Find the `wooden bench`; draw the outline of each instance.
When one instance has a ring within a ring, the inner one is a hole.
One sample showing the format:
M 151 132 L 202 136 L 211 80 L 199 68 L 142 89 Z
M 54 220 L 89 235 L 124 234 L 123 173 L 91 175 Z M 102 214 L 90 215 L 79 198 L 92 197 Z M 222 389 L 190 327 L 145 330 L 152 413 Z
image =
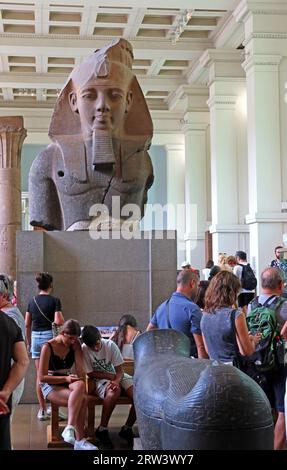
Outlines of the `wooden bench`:
M 59 410 L 59 406 L 53 403 L 51 403 L 51 424 L 47 426 L 47 444 L 48 448 L 68 447 L 72 447 L 72 445 L 68 443 L 65 442 L 62 437 L 61 434 L 64 429 L 66 425 L 59 425 L 59 418 L 58 414 Z
M 51 402 L 51 424 L 47 426 L 47 444 L 48 448 L 67 447 L 72 447 L 71 444 L 65 442 L 62 437 L 61 434 L 65 426 L 66 425 L 59 425 L 59 418 L 58 416 L 59 406 Z M 87 437 L 93 438 L 94 436 L 95 410 L 95 406 L 103 404 L 103 400 L 94 394 L 94 383 L 92 379 L 87 378 L 88 409 Z M 134 369 L 134 361 L 125 361 L 123 364 L 123 371 L 129 374 L 129 375 L 133 375 Z M 125 396 L 120 396 L 117 401 L 116 405 L 122 405 L 133 404 L 129 397 Z

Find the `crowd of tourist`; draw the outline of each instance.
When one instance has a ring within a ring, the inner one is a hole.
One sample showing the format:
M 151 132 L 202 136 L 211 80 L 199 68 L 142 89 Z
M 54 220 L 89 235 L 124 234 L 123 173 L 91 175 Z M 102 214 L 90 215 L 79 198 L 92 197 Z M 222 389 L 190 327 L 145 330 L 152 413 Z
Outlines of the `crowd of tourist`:
M 113 448 L 108 429 L 110 417 L 121 393 L 133 400 L 133 378 L 122 371 L 124 361 L 133 361 L 133 343 L 141 333 L 135 317 L 126 314 L 121 317 L 117 329 L 109 339 L 102 338 L 99 330 L 93 325 L 86 325 L 82 329 L 76 320 L 64 320 L 60 299 L 53 296 L 53 277 L 47 273 L 37 273 L 36 280 L 39 292 L 28 303 L 25 321 L 17 306 L 17 295 L 14 281 L 5 274 L 0 274 L 0 362 L 0 449 L 10 449 L 10 414 L 20 400 L 24 386 L 24 378 L 29 363 L 28 352 L 36 364 L 36 390 L 39 403 L 38 419 L 42 421 L 49 419 L 46 405 L 47 401 L 68 409 L 67 424 L 62 434 L 63 439 L 74 446 L 74 450 L 89 450 L 98 448 L 85 438 L 84 429 L 87 406 L 87 397 L 85 383 L 86 375 L 94 381 L 96 392 L 103 402 L 101 419 L 95 433 L 100 448 L 107 449 Z M 275 259 L 262 271 L 260 279 L 260 295 L 256 296 L 257 280 L 244 252 L 238 250 L 234 256 L 220 253 L 217 264 L 210 259 L 202 271 L 202 281 L 198 270 L 185 260 L 177 276 L 177 288 L 167 299 L 158 306 L 147 326 L 147 330 L 172 328 L 185 334 L 190 340 L 190 357 L 195 358 L 208 358 L 233 366 L 237 354 L 252 359 L 262 338 L 261 331 L 251 331 L 250 320 L 253 311 L 258 308 L 274 311 L 280 340 L 287 340 L 287 262 L 282 256 L 282 247 L 275 247 Z M 274 411 L 274 449 L 286 449 L 286 441 L 284 400 L 286 377 L 286 366 L 283 362 L 261 374 L 259 384 L 266 394 Z M 133 437 L 133 425 L 136 420 L 136 411 L 132 404 L 126 422 L 118 434 L 132 445 Z

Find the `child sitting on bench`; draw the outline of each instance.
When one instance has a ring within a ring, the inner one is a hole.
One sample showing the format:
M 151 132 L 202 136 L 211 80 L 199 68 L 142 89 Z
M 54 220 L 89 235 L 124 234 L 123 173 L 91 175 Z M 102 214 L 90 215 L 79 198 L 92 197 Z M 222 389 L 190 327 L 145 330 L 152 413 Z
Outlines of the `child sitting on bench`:
M 133 386 L 132 377 L 122 371 L 123 358 L 117 345 L 112 341 L 108 339 L 103 339 L 98 329 L 91 325 L 86 325 L 83 329 L 81 338 L 84 345 L 82 345 L 87 375 L 95 380 L 95 386 L 97 394 L 103 399 L 103 403 L 100 426 L 96 430 L 95 435 L 100 440 L 99 444 L 102 449 L 112 449 L 113 445 L 110 439 L 108 428 L 109 420 L 119 397 L 122 391 L 131 399 L 133 398 Z M 121 429 L 119 436 L 126 440 L 131 444 L 133 443 L 133 434 L 132 427 L 136 419 L 135 409 L 132 405 L 125 425 Z

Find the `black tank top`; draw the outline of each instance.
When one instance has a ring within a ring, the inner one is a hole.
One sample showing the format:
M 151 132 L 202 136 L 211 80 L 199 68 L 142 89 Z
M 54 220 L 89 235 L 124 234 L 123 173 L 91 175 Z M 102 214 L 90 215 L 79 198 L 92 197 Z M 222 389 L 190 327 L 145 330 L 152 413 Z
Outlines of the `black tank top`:
M 48 343 L 51 353 L 51 354 L 49 362 L 49 370 L 54 371 L 60 370 L 63 369 L 67 369 L 71 368 L 75 361 L 75 354 L 72 344 L 70 347 L 68 354 L 63 359 L 54 353 L 52 346 L 48 341 Z

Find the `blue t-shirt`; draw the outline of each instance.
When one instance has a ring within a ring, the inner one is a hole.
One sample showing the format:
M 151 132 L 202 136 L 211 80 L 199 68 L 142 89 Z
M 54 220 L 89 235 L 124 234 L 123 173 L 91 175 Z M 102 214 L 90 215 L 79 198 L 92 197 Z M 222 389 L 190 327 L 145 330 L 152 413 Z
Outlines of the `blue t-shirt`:
M 203 312 L 203 314 L 200 326 L 207 346 L 209 356 L 211 360 L 217 360 L 223 362 L 231 362 L 236 355 L 234 341 L 234 335 L 232 330 L 231 317 L 232 308 L 222 307 L 211 313 Z M 236 312 L 235 319 L 242 313 L 237 310 Z
M 191 344 L 191 355 L 197 355 L 197 350 L 193 336 L 193 334 L 201 334 L 200 323 L 202 315 L 200 308 L 186 296 L 178 292 L 174 292 L 169 300 L 169 320 L 172 328 L 183 333 L 190 338 Z M 169 329 L 167 311 L 168 313 L 167 303 L 168 301 L 164 301 L 157 309 L 151 320 L 151 324 L 155 327 L 161 329 Z

